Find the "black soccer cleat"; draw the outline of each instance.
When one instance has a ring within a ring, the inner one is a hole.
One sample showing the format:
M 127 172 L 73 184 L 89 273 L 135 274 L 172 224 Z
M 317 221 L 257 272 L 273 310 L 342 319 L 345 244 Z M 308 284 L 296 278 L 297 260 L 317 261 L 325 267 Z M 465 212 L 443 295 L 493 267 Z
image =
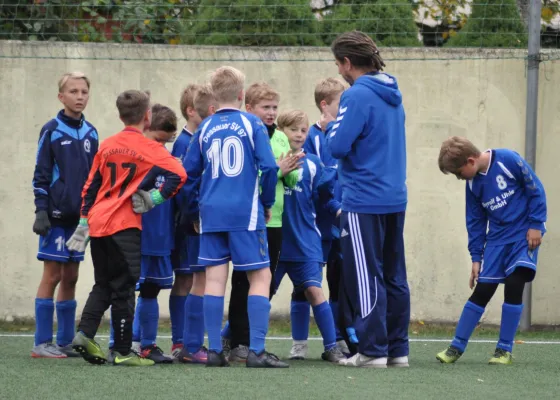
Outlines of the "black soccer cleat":
M 248 355 L 246 363 L 246 368 L 288 368 L 290 365 L 282 361 L 275 355 L 271 353 L 264 351 L 257 355 L 254 351 L 250 350 Z
M 154 361 L 154 363 L 159 364 L 169 364 L 173 362 L 173 357 L 165 354 L 164 353 L 161 348 L 156 345 L 153 345 L 142 348 L 140 353 L 141 357 Z
M 207 358 L 206 367 L 229 367 L 230 365 L 227 360 L 224 353 L 222 352 L 219 353 L 215 351 L 209 350 L 208 353 Z

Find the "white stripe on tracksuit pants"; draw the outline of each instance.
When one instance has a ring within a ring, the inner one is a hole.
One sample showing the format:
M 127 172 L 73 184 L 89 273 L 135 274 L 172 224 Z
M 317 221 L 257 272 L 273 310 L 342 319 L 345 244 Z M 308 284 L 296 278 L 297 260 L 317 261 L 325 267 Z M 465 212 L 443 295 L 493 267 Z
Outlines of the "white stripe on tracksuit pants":
M 359 352 L 370 357 L 399 357 L 408 355 L 408 327 L 410 316 L 410 294 L 407 282 L 403 235 L 405 212 L 386 214 L 364 214 L 349 212 L 341 212 L 341 242 L 344 264 L 343 270 L 345 290 L 349 294 L 352 305 L 354 325 L 359 341 Z

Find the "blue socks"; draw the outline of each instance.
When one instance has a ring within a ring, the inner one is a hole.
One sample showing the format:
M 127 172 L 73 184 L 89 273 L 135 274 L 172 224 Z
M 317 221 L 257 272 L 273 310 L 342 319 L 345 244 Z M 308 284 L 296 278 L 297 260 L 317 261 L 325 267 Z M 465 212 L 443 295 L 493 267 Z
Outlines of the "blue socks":
M 77 304 L 76 300 L 68 300 L 64 301 L 60 301 L 56 302 L 57 321 L 58 325 L 56 338 L 58 346 L 66 346 L 72 343 L 75 333 L 75 324 L 76 308 Z
M 185 320 L 185 310 L 186 308 L 185 303 L 188 296 L 179 296 L 171 295 L 169 298 L 169 307 L 171 323 L 172 343 L 175 344 L 182 344 L 184 339 L 183 336 Z
M 458 351 L 464 352 L 468 343 L 468 341 L 483 314 L 485 309 L 469 301 L 465 305 L 457 326 L 454 339 L 450 345 L 460 350 Z
M 291 308 L 290 313 L 292 333 L 292 339 L 300 341 L 308 339 L 309 334 L 310 312 L 310 306 L 307 301 L 303 302 L 291 301 Z
M 189 294 L 186 299 L 185 304 L 185 309 L 184 314 L 186 318 L 184 325 L 183 341 L 189 353 L 194 353 L 202 347 L 204 342 L 204 297 L 191 294 Z
M 224 338 L 225 338 L 229 339 L 231 335 L 231 332 L 229 324 L 229 319 L 225 324 L 221 332 L 221 336 Z
M 143 301 L 143 297 L 138 297 L 134 315 L 133 324 L 132 331 L 133 329 L 132 336 L 132 341 L 135 342 L 139 342 L 141 341 L 142 333 L 142 327 L 140 322 L 140 318 L 138 310 L 140 309 Z M 112 324 L 111 322 L 111 326 L 112 328 Z
M 141 338 L 140 342 L 142 348 L 148 347 L 156 344 L 156 339 L 158 327 L 159 313 L 159 308 L 157 298 L 141 298 L 142 300 L 136 309 L 135 316 L 135 321 L 138 317 L 140 324 Z
M 330 305 L 326 301 L 318 305 L 313 306 L 314 317 L 323 338 L 324 349 L 327 351 L 336 346 L 336 335 L 333 316 Z
M 343 338 L 338 327 L 339 311 L 339 306 L 337 301 L 334 301 L 330 300 L 329 302 L 331 309 L 335 327 L 336 337 L 336 341 L 343 340 Z
M 220 336 L 224 309 L 224 296 L 219 296 L 205 295 L 203 299 L 203 310 L 205 327 L 208 334 L 209 350 L 214 351 L 218 353 L 222 353 L 221 334 Z
M 268 297 L 254 295 L 250 295 L 248 298 L 247 308 L 249 321 L 250 335 L 250 344 L 249 349 L 253 351 L 259 356 L 265 349 L 265 339 L 268 329 L 271 305 Z
M 515 335 L 520 322 L 523 305 L 515 305 L 504 303 L 502 307 L 502 313 L 499 339 L 497 347 L 509 352 L 512 352 Z
M 53 335 L 52 333 L 53 329 L 54 307 L 54 303 L 52 298 L 45 299 L 37 298 L 35 300 L 35 317 L 36 321 L 35 344 L 36 346 L 44 343 L 52 343 Z

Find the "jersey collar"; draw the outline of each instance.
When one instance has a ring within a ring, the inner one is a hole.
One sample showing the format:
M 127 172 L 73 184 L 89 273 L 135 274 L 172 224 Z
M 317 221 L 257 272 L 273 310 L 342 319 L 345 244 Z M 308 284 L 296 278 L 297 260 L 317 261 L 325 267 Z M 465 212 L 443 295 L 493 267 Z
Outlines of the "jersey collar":
M 479 174 L 486 176 L 488 173 L 491 167 L 493 159 L 493 151 L 490 149 L 488 149 L 484 152 L 489 152 L 490 154 L 490 158 L 487 169 L 485 172 L 480 172 Z
M 136 133 L 143 134 L 143 132 L 136 128 L 129 126 L 125 126 L 125 129 L 124 127 L 123 131 L 132 133 Z

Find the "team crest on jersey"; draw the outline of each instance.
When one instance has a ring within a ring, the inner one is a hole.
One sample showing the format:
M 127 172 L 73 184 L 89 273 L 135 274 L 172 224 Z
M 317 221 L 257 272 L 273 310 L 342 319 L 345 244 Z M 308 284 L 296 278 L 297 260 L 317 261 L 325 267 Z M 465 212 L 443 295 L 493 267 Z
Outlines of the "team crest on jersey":
M 165 182 L 165 177 L 163 176 L 158 176 L 156 179 L 155 183 L 155 187 L 158 189 L 162 188 L 161 187 Z
M 84 150 L 88 153 L 90 153 L 91 148 L 91 144 L 89 140 L 90 139 L 85 139 L 84 142 Z
M 303 168 L 299 168 L 298 171 L 298 182 L 302 181 L 303 177 Z

